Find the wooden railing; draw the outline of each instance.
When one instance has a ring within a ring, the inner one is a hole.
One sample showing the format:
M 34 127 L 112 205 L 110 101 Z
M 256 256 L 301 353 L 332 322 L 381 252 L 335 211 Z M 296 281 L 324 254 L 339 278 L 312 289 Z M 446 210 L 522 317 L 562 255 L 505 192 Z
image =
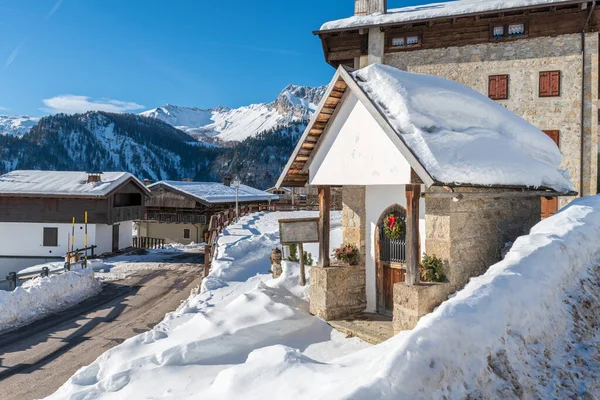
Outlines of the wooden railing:
M 133 237 L 133 248 L 154 249 L 164 249 L 166 241 L 165 239 L 145 237 Z
M 147 212 L 146 220 L 155 222 L 174 223 L 186 223 L 191 224 L 206 225 L 208 222 L 208 216 L 205 215 L 189 214 L 169 213 L 157 212 Z
M 129 207 L 116 207 L 112 208 L 111 213 L 112 213 L 111 217 L 112 222 L 119 222 L 126 221 L 139 220 L 144 217 L 144 206 L 131 206 Z

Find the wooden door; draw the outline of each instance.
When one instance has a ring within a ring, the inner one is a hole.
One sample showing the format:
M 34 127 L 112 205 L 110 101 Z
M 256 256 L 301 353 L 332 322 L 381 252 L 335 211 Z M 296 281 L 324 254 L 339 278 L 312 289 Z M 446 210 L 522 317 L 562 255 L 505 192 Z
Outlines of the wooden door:
M 375 238 L 375 248 L 377 296 L 377 313 L 385 315 L 393 315 L 394 300 L 393 299 L 393 289 L 395 284 L 401 282 L 405 282 L 405 269 L 402 263 L 390 261 L 386 257 L 381 255 L 382 245 L 382 233 L 377 228 Z
M 559 208 L 558 199 L 556 196 L 551 198 L 541 198 L 541 218 L 544 219 L 549 217 L 553 215 L 557 212 Z M 560 147 L 560 132 L 557 130 L 548 130 L 544 131 L 556 144 L 556 145 Z
M 112 245 L 112 251 L 114 252 L 118 252 L 119 250 L 119 224 L 114 224 L 113 226 Z

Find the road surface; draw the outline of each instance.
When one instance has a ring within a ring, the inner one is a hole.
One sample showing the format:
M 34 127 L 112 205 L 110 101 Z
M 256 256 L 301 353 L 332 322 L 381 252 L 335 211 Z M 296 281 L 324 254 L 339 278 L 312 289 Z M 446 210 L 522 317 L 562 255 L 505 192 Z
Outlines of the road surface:
M 0 398 L 13 400 L 42 398 L 51 394 L 81 367 L 89 364 L 107 350 L 138 334 L 148 331 L 163 319 L 165 314 L 175 310 L 201 282 L 203 269 L 203 254 L 195 253 L 180 254 L 167 262 L 156 263 L 152 269 L 137 271 L 133 275 L 123 280 L 105 283 L 101 294 L 71 309 L 0 337 Z

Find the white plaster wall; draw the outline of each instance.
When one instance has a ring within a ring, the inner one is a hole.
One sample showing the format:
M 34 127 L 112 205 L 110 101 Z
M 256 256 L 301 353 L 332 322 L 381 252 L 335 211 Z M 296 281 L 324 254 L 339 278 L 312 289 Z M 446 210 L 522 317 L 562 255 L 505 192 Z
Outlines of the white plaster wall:
M 30 223 L 0 223 L 0 256 L 8 256 L 49 257 L 64 257 L 68 250 L 68 238 L 72 231 L 72 224 L 52 224 Z M 58 247 L 43 247 L 43 227 L 54 227 L 58 228 Z M 75 248 L 84 248 L 84 224 L 75 224 Z M 88 243 L 91 245 L 96 242 L 96 225 L 88 224 Z
M 344 102 L 322 142 L 310 166 L 310 185 L 394 185 L 410 183 L 411 169 L 409 164 L 391 140 L 364 106 L 352 93 Z
M 375 235 L 377 227 L 377 222 L 384 211 L 389 207 L 397 203 L 406 209 L 406 193 L 404 185 L 379 185 L 375 186 L 371 185 L 366 187 L 366 270 L 366 276 L 367 312 L 376 312 L 377 305 L 376 298 L 376 277 L 375 254 Z M 419 208 L 420 214 L 419 218 L 421 249 L 421 253 L 426 252 L 425 241 L 425 201 L 421 198 Z M 426 190 L 423 185 L 422 190 Z
M 96 246 L 98 246 L 94 253 L 101 255 L 100 254 L 108 253 L 112 252 L 112 229 L 113 229 L 112 225 L 98 225 L 96 228 L 97 231 L 96 236 Z
M 119 249 L 124 249 L 132 246 L 133 232 L 133 221 L 125 221 L 120 223 L 119 234 Z

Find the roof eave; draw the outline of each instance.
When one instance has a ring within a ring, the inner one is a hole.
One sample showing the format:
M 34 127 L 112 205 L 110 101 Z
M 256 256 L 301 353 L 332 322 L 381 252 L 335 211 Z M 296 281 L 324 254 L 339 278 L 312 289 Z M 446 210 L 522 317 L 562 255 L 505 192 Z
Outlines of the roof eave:
M 507 12 L 512 12 L 521 10 L 525 11 L 540 8 L 556 6 L 556 4 L 565 5 L 571 5 L 591 2 L 588 0 L 571 0 L 563 2 L 550 4 L 542 4 L 520 7 L 507 8 L 490 11 L 459 14 L 452 14 L 444 16 L 418 19 L 407 21 L 392 22 L 386 23 L 376 24 L 354 25 L 349 27 L 324 30 L 318 30 L 312 31 L 313 35 L 319 35 L 330 33 L 338 33 L 353 30 L 368 29 L 378 27 L 382 28 L 399 25 L 403 25 L 427 22 L 432 21 L 437 21 L 452 18 L 472 17 Z

